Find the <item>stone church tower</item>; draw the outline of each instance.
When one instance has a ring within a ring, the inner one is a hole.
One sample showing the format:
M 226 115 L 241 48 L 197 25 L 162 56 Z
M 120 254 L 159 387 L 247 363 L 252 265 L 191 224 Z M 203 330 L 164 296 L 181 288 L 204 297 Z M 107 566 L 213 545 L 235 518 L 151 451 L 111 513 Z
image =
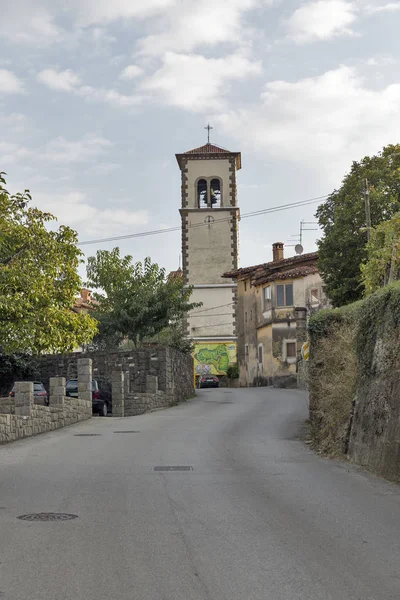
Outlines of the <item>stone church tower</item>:
M 232 152 L 210 143 L 176 156 L 182 175 L 182 201 L 181 205 L 183 274 L 185 283 L 194 287 L 192 301 L 204 303 L 202 307 L 194 310 L 187 318 L 187 333 L 197 346 L 203 343 L 211 348 L 215 344 L 228 344 L 231 351 L 236 345 L 236 283 L 222 278 L 222 274 L 238 267 L 238 229 L 240 213 L 237 203 L 237 192 L 236 175 L 241 166 L 241 153 Z

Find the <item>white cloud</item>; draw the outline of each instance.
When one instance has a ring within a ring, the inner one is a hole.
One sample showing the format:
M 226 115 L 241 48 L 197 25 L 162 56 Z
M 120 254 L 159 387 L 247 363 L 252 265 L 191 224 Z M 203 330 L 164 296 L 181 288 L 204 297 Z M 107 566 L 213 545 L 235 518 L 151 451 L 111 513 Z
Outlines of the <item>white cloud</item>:
M 342 0 L 316 0 L 304 4 L 292 14 L 287 23 L 289 33 L 288 37 L 299 43 L 305 43 L 320 40 L 326 40 L 339 35 L 350 35 L 354 33 L 349 26 L 356 20 L 356 9 L 353 3 Z
M 125 95 L 113 89 L 99 88 L 86 85 L 80 85 L 80 80 L 77 75 L 70 70 L 60 71 L 53 69 L 48 69 L 41 71 L 38 75 L 38 80 L 45 85 L 50 88 L 79 95 L 90 101 L 104 102 L 117 107 L 127 108 L 137 106 L 142 100 L 140 97 L 132 95 Z
M 113 144 L 108 140 L 95 134 L 90 133 L 83 136 L 80 140 L 74 141 L 67 140 L 63 137 L 59 137 L 47 143 L 42 152 L 39 153 L 40 158 L 54 163 L 67 164 L 78 162 L 90 162 L 96 159 L 112 148 Z
M 261 97 L 260 105 L 228 113 L 213 119 L 226 133 L 253 148 L 255 139 L 259 149 L 264 150 L 269 157 L 299 164 L 306 169 L 315 170 L 329 192 L 331 185 L 337 185 L 352 162 L 370 153 L 375 153 L 385 145 L 398 142 L 400 127 L 400 84 L 391 85 L 379 90 L 369 87 L 356 69 L 343 66 L 316 77 L 303 79 L 296 82 L 276 81 L 268 83 Z
M 378 66 L 388 66 L 396 64 L 396 61 L 394 57 L 389 55 L 382 55 L 380 56 L 370 57 L 366 62 L 367 66 L 377 67 Z
M 40 2 L 35 2 L 31 0 L 14 0 L 11 2 L 7 2 L 7 6 L 2 10 L 0 22 L 0 37 L 6 38 L 9 42 L 19 43 L 34 44 L 37 46 L 42 46 L 55 41 L 60 37 L 61 32 L 54 22 L 54 19 L 50 9 L 55 7 L 49 2 L 44 1 Z
M 372 4 L 368 4 L 365 8 L 365 9 L 368 14 L 373 14 L 385 12 L 396 12 L 400 11 L 400 3 L 398 2 L 391 2 L 383 4 L 378 3 Z
M 79 24 L 84 26 L 101 23 L 105 23 L 121 19 L 138 18 L 143 18 L 148 17 L 163 11 L 177 2 L 177 0 L 98 0 L 70 0 L 69 4 L 69 8 L 75 15 Z
M 120 79 L 129 80 L 133 79 L 139 76 L 143 73 L 143 69 L 135 65 L 129 65 L 124 68 L 120 74 Z
M 56 138 L 39 147 L 31 147 L 23 146 L 13 142 L 0 141 L 0 164 L 4 165 L 17 163 L 22 160 L 24 168 L 27 169 L 32 165 L 46 163 L 46 169 L 50 165 L 60 165 L 64 167 L 74 163 L 91 163 L 108 152 L 113 146 L 112 142 L 100 136 L 93 133 L 85 134 L 80 140 L 68 140 L 63 137 Z
M 245 12 L 262 5 L 271 3 L 266 0 L 214 0 L 184 0 L 165 13 L 159 24 L 159 33 L 153 33 L 139 41 L 138 47 L 141 54 L 150 55 L 162 55 L 167 51 L 189 52 L 201 45 L 214 46 L 224 43 L 229 43 L 237 46 L 242 41 L 246 29 L 243 24 L 243 16 Z
M 144 91 L 154 93 L 170 104 L 187 110 L 196 111 L 222 108 L 224 104 L 224 97 L 227 91 L 227 86 L 230 81 L 243 79 L 250 76 L 259 75 L 262 71 L 260 63 L 252 61 L 242 54 L 234 54 L 221 58 L 206 58 L 200 55 L 190 55 L 167 52 L 164 58 L 161 68 L 142 82 L 141 87 Z
M 78 230 L 81 242 L 93 236 L 105 236 L 110 234 L 129 233 L 137 227 L 145 225 L 149 222 L 148 212 L 144 210 L 134 211 L 118 207 L 114 204 L 123 205 L 125 201 L 109 199 L 113 208 L 102 208 L 95 206 L 86 193 L 74 191 L 59 194 L 41 193 L 34 194 L 33 201 L 41 210 L 48 211 L 58 218 L 60 223 L 68 225 Z
M 50 68 L 41 71 L 38 75 L 38 79 L 39 81 L 52 89 L 64 91 L 72 91 L 80 83 L 80 79 L 74 72 L 69 69 L 62 71 L 60 71 Z
M 0 69 L 0 94 L 5 94 L 22 93 L 24 92 L 24 88 L 23 84 L 19 78 L 15 74 L 9 70 L 5 69 Z
M 26 115 L 19 113 L 12 113 L 5 115 L 0 115 L 0 126 L 3 138 L 4 136 L 4 131 L 8 130 L 13 133 L 16 132 L 22 132 L 25 130 L 28 119 L 27 119 Z

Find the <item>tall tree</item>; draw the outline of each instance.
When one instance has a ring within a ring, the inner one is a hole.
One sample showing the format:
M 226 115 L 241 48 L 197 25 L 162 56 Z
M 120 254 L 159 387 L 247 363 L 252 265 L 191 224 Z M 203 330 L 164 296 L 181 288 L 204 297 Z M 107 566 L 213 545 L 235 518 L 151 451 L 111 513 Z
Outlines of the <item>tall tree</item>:
M 389 145 L 375 156 L 363 158 L 360 162 L 354 162 L 350 171 L 345 177 L 340 188 L 332 193 L 326 202 L 317 209 L 317 217 L 324 234 L 319 243 L 319 267 L 326 286 L 326 291 L 335 306 L 340 306 L 360 299 L 364 293 L 364 285 L 361 272 L 361 266 L 367 257 L 366 246 L 367 242 L 365 206 L 363 191 L 363 180 L 367 178 L 370 188 L 370 201 L 371 223 L 373 227 L 390 218 L 400 209 L 400 145 Z
M 68 351 L 91 340 L 96 330 L 96 321 L 88 314 L 76 314 L 72 309 L 75 297 L 80 293 L 81 281 L 78 271 L 82 253 L 77 247 L 77 233 L 68 227 L 62 226 L 55 230 L 49 231 L 47 226 L 55 221 L 55 217 L 31 206 L 31 197 L 28 190 L 22 194 L 10 195 L 5 187 L 6 183 L 4 173 L 0 173 L 0 340 L 3 351 L 10 353 L 17 351 L 38 354 L 45 351 L 54 352 Z
M 118 335 L 139 345 L 146 339 L 151 338 L 171 326 L 179 323 L 190 310 L 201 305 L 189 301 L 193 289 L 185 287 L 181 276 L 167 277 L 165 270 L 147 258 L 142 262 L 133 263 L 132 256 L 121 257 L 119 248 L 115 248 L 111 251 L 99 250 L 95 257 L 89 257 L 87 267 L 88 285 L 102 291 L 95 293 L 95 297 L 99 304 L 94 314 L 100 322 L 100 330 L 105 338 Z

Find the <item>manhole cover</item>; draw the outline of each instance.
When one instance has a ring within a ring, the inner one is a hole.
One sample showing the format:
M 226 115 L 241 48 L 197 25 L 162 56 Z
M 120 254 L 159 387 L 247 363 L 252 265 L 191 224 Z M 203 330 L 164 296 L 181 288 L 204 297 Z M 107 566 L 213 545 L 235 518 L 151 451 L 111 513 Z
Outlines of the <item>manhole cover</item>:
M 139 431 L 131 430 L 127 430 L 125 431 L 114 431 L 115 434 L 129 434 L 140 433 Z
M 63 513 L 34 513 L 32 514 L 22 515 L 17 517 L 18 519 L 26 521 L 63 521 L 72 520 L 78 518 L 78 516 L 73 514 Z
M 92 433 L 87 433 L 85 434 L 74 434 L 75 437 L 88 437 L 99 436 L 102 434 Z
M 156 471 L 162 472 L 181 471 L 193 471 L 193 466 L 155 466 L 153 470 Z

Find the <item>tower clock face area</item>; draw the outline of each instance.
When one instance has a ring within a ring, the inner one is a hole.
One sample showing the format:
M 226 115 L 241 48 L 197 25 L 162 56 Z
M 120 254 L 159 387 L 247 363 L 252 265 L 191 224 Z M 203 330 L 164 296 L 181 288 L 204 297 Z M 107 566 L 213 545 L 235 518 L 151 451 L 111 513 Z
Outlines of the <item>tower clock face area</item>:
M 240 154 L 209 143 L 203 146 L 176 156 L 182 175 L 181 199 L 183 273 L 186 285 L 193 286 L 192 301 L 202 303 L 202 310 L 193 311 L 188 318 L 188 335 L 195 340 L 226 340 L 231 342 L 236 339 L 235 311 L 236 283 L 222 277 L 224 273 L 238 267 L 238 233 L 240 216 L 237 200 L 236 173 L 241 167 L 241 158 Z

